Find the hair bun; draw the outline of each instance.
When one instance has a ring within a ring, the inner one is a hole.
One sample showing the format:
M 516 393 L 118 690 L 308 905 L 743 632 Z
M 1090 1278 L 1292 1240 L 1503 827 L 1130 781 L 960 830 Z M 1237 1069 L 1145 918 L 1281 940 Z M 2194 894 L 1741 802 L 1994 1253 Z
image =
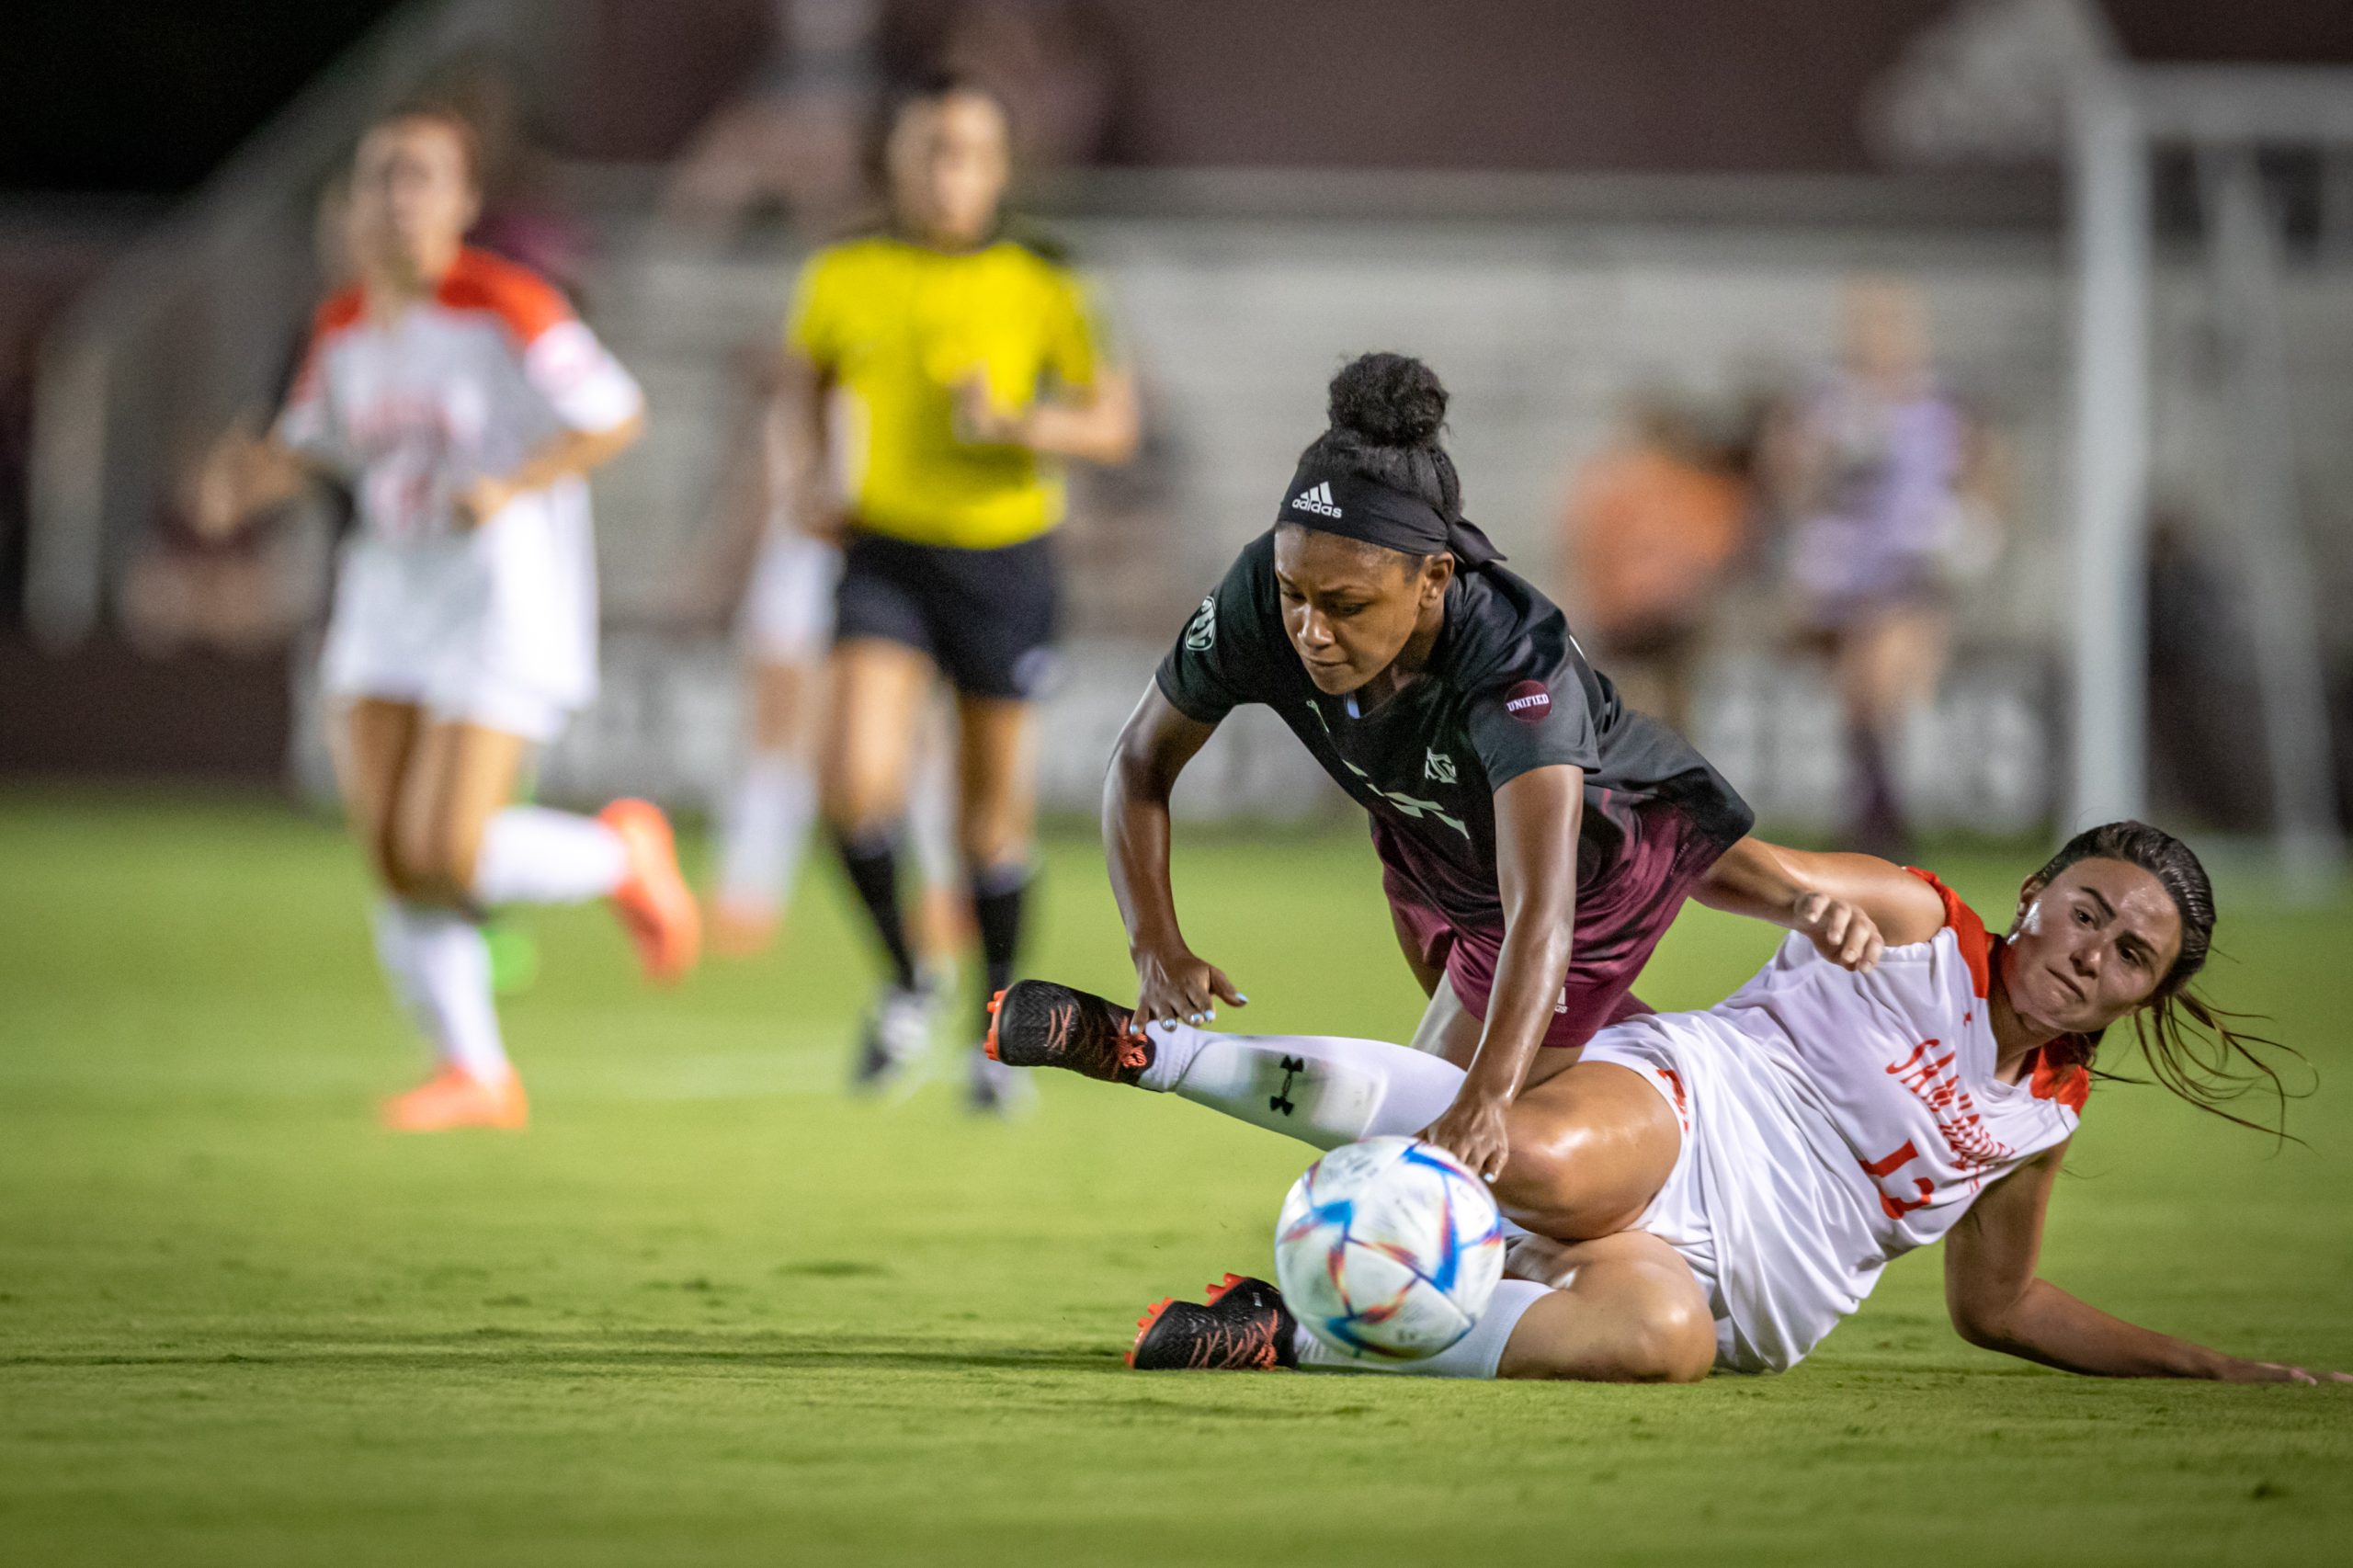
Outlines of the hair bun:
M 1395 447 L 1434 447 L 1448 407 L 1448 394 L 1434 372 L 1419 359 L 1393 353 L 1378 352 L 1362 355 L 1348 363 L 1333 378 L 1329 387 L 1329 422 L 1334 428 L 1353 432 L 1370 445 Z

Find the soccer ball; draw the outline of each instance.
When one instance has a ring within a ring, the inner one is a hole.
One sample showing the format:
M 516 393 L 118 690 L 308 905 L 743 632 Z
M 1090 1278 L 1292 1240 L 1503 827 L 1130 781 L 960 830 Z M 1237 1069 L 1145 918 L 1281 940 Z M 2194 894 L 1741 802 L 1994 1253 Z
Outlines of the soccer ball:
M 1282 1208 L 1275 1236 L 1277 1279 L 1287 1306 L 1321 1342 L 1347 1356 L 1368 1361 L 1415 1360 L 1438 1354 L 1462 1337 L 1485 1310 L 1502 1272 L 1505 1241 L 1499 1211 L 1484 1183 L 1451 1154 L 1434 1145 L 1402 1136 L 1382 1136 L 1343 1146 L 1324 1154 L 1293 1184 Z

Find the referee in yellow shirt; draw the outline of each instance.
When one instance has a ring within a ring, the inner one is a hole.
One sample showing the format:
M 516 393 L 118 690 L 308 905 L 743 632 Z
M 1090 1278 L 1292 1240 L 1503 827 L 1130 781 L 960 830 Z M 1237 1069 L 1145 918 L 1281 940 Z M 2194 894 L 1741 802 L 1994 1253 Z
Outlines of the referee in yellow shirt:
M 807 262 L 797 286 L 787 334 L 788 367 L 808 416 L 808 450 L 830 460 L 802 462 L 805 516 L 837 522 L 845 544 L 821 790 L 844 867 L 879 936 L 889 973 L 860 1039 L 852 1084 L 876 1089 L 914 1065 L 928 1044 L 932 1008 L 915 972 L 900 903 L 897 850 L 918 720 L 937 673 L 955 688 L 959 721 L 959 835 L 990 995 L 1011 982 L 1034 853 L 1034 699 L 1052 665 L 1059 595 L 1051 535 L 1063 515 L 1063 460 L 1124 462 L 1136 448 L 1139 423 L 1132 379 L 1108 359 L 1083 284 L 1056 250 L 1002 230 L 999 210 L 1009 171 L 1005 107 L 983 88 L 939 80 L 906 97 L 892 118 L 886 150 L 892 215 L 886 230 L 824 247 Z M 974 1048 L 970 1089 L 976 1108 L 1003 1110 L 1012 1086 Z

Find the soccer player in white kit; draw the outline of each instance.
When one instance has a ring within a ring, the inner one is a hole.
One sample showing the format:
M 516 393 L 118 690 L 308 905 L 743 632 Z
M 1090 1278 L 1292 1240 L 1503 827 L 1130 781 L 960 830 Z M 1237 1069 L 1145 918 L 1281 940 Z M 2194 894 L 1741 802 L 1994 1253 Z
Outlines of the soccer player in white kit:
M 835 626 L 835 596 L 843 568 L 840 543 L 804 528 L 792 500 L 805 488 L 789 441 L 777 439 L 777 407 L 760 423 L 761 535 L 743 595 L 737 621 L 749 710 L 745 754 L 718 806 L 710 931 L 714 949 L 727 956 L 745 957 L 767 948 L 784 920 L 817 810 L 816 756 Z M 950 966 L 971 924 L 961 905 L 961 858 L 956 847 L 954 738 L 945 706 L 936 705 L 910 780 L 909 835 L 924 892 L 914 938 L 927 969 L 937 972 Z
M 321 669 L 342 795 L 382 889 L 375 917 L 378 953 L 397 996 L 438 1056 L 439 1069 L 424 1085 L 385 1102 L 386 1123 L 403 1131 L 525 1124 L 527 1101 L 501 1041 L 480 916 L 488 905 L 610 899 L 652 978 L 673 981 L 695 962 L 700 925 L 661 812 L 642 801 L 615 801 L 596 818 L 512 803 L 524 759 L 596 695 L 597 597 L 585 473 L 631 444 L 643 424 L 641 391 L 550 285 L 522 267 L 463 245 L 479 204 L 470 132 L 452 115 L 423 108 L 393 114 L 366 133 L 355 155 L 349 223 L 356 281 L 320 308 L 303 367 L 271 437 L 223 449 L 200 483 L 199 514 L 217 531 L 280 501 L 321 471 L 346 478 L 356 495 L 360 523 L 343 551 Z
M 1774 960 L 1734 995 L 1707 1011 L 1633 1017 L 1601 1029 L 1573 1063 L 1522 1089 L 1508 1112 L 1509 1159 L 1495 1187 L 1506 1214 L 1525 1230 L 1491 1305 L 1467 1337 L 1436 1358 L 1398 1369 L 1438 1375 L 1664 1381 L 1792 1367 L 1860 1304 L 1890 1260 L 1941 1238 L 1954 1326 L 1972 1343 L 2077 1373 L 2315 1382 L 2302 1369 L 2233 1357 L 2125 1323 L 2078 1301 L 2035 1273 L 2045 1213 L 2106 1028 L 2129 1017 L 2159 1081 L 2210 1109 L 2233 1087 L 2213 1062 L 2270 1071 L 2188 985 L 2207 957 L 2213 921 L 2212 890 L 2188 847 L 2145 824 L 2117 823 L 2079 835 L 2023 884 L 2012 928 L 1999 938 L 1935 878 L 1865 856 L 1801 854 L 1745 838 L 1712 869 L 1699 900 L 1790 928 Z M 1328 1148 L 1366 1136 L 1416 1133 L 1450 1105 L 1461 1071 L 1399 1046 L 1318 1037 L 1233 1037 L 1168 1022 L 1133 1032 L 1127 1009 L 1046 982 L 1022 982 L 1001 998 L 993 1047 L 1007 1063 L 1058 1066 L 1180 1096 Z M 1163 1303 L 1147 1315 L 1130 1359 L 1140 1369 L 1350 1365 L 1304 1332 L 1266 1282 L 1233 1275 L 1202 1303 Z M 2184 1019 L 2213 1039 L 2204 1058 L 2186 1044 Z

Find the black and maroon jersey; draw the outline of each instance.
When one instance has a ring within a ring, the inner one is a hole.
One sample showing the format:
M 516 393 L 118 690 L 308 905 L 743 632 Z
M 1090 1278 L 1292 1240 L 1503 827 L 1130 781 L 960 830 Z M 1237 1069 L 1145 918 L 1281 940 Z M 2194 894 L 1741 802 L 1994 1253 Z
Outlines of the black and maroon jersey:
M 1536 767 L 1568 764 L 1585 770 L 1585 829 L 1578 858 L 1581 891 L 1608 880 L 1646 810 L 1673 809 L 1720 851 L 1749 831 L 1754 812 L 1698 752 L 1664 724 L 1623 707 L 1608 680 L 1588 665 L 1558 608 L 1525 580 L 1497 566 L 1458 574 L 1447 593 L 1443 630 L 1421 676 L 1378 707 L 1359 712 L 1352 697 L 1332 697 L 1316 689 L 1284 631 L 1269 530 L 1245 548 L 1217 589 L 1205 599 L 1157 670 L 1158 687 L 1174 706 L 1200 722 L 1218 723 L 1233 707 L 1256 701 L 1276 710 L 1334 779 L 1373 816 L 1376 841 L 1390 869 L 1460 931 L 1501 933 L 1504 924 L 1495 859 L 1495 790 Z

